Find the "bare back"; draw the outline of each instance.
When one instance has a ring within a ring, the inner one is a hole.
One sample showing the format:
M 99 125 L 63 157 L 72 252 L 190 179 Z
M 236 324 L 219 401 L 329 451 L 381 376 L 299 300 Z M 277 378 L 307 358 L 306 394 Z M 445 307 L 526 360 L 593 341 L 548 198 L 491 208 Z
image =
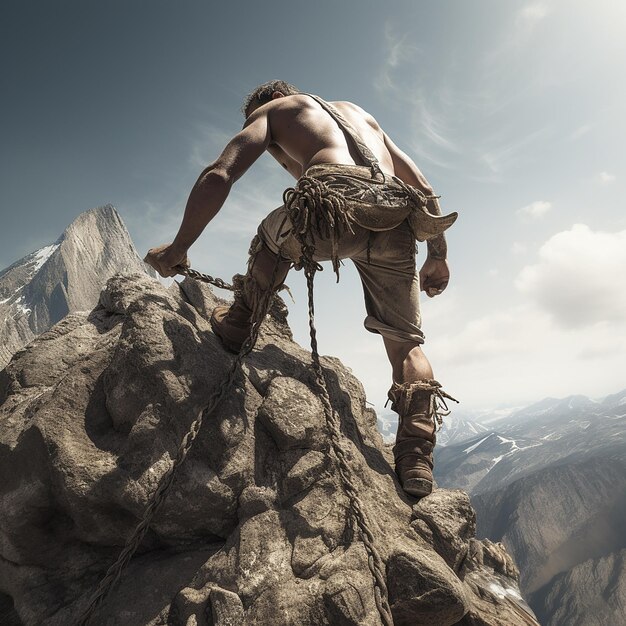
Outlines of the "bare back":
M 261 108 L 266 109 L 269 122 L 271 141 L 266 150 L 297 179 L 310 166 L 322 163 L 355 164 L 363 165 L 363 163 L 350 138 L 346 136 L 337 123 L 315 100 L 303 93 L 273 100 Z M 379 161 L 381 169 L 388 174 L 395 174 L 394 166 L 391 154 L 385 143 L 385 135 L 375 119 L 358 106 L 348 102 L 334 102 L 332 103 L 351 124 Z

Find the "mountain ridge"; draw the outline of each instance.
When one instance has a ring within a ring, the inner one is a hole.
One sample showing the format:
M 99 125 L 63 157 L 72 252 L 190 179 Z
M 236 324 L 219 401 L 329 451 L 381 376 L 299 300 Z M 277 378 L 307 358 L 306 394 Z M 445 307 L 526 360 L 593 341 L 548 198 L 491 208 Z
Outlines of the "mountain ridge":
M 520 588 L 545 626 L 623 623 L 626 619 L 626 572 L 619 570 L 626 544 L 623 538 L 623 521 L 626 517 L 626 389 L 596 400 L 578 394 L 562 398 L 546 398 L 521 409 L 502 420 L 490 424 L 490 433 L 436 451 L 435 477 L 440 485 L 467 489 L 478 515 L 478 536 L 505 543 L 521 567 Z M 607 604 L 600 610 L 587 589 L 593 589 L 605 598 Z
M 12 606 L 25 626 L 65 626 L 81 614 L 103 574 L 140 518 L 160 477 L 168 470 L 191 424 L 215 390 L 221 388 L 233 361 L 212 331 L 208 319 L 219 300 L 205 285 L 187 279 L 168 288 L 144 275 L 112 276 L 93 311 L 71 313 L 17 354 L 0 374 L 0 473 L 12 478 L 0 484 L 0 497 L 6 504 L 0 520 L 0 607 Z M 277 298 L 256 346 L 237 375 L 235 388 L 206 420 L 132 563 L 93 619 L 94 626 L 113 623 L 180 626 L 265 626 L 376 626 L 380 624 L 368 554 L 349 512 L 351 504 L 329 446 L 327 429 L 308 352 L 293 341 L 284 304 Z M 384 445 L 360 383 L 335 357 L 321 357 L 333 406 L 340 416 L 341 442 L 352 470 L 352 481 L 382 560 L 392 615 L 396 625 L 433 624 L 440 626 L 538 626 L 517 589 L 518 570 L 501 544 L 475 539 L 476 519 L 465 492 L 440 489 L 417 503 L 403 492 L 393 472 L 391 448 Z

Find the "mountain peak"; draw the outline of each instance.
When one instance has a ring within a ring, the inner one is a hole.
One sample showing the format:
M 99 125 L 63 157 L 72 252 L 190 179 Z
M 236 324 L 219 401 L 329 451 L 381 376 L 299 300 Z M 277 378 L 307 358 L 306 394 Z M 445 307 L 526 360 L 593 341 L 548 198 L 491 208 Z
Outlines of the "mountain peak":
M 138 256 L 128 232 L 119 214 L 113 205 L 108 204 L 85 211 L 78 215 L 53 244 L 47 245 L 27 255 L 0 272 L 0 314 L 4 319 L 4 324 L 0 331 L 0 367 L 4 367 L 14 353 L 40 333 L 48 329 L 70 312 L 91 309 L 97 302 L 100 291 L 108 278 L 117 273 L 126 274 L 140 272 L 155 276 Z

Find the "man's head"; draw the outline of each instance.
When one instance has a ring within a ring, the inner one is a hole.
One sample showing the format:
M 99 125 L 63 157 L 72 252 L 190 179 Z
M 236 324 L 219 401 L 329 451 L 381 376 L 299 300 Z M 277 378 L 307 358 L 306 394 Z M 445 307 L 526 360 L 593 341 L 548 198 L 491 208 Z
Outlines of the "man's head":
M 274 94 L 281 94 L 284 96 L 302 93 L 296 87 L 282 80 L 273 80 L 259 86 L 250 93 L 245 100 L 242 109 L 243 114 L 246 118 L 258 107 L 271 101 L 275 97 Z

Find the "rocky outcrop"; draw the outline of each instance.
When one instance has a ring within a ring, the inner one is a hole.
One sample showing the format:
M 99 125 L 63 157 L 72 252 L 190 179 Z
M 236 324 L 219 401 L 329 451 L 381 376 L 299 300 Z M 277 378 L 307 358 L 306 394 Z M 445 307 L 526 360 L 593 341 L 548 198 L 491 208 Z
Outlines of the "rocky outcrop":
M 128 233 L 117 211 L 110 205 L 83 212 L 75 219 L 56 242 L 28 255 L 0 273 L 0 317 L 5 321 L 0 328 L 0 367 L 4 367 L 16 351 L 71 312 L 78 311 L 89 311 L 97 304 L 99 295 L 107 279 L 116 273 L 144 272 L 154 275 L 139 258 Z
M 14 609 L 23 624 L 64 625 L 71 623 L 87 603 L 98 582 L 141 517 L 150 494 L 174 458 L 182 438 L 210 395 L 219 388 L 234 357 L 223 350 L 206 320 L 218 299 L 200 284 L 186 280 L 168 290 L 143 275 L 111 278 L 100 298 L 100 306 L 88 314 L 72 313 L 21 351 L 0 375 L 0 551 L 0 600 L 8 612 Z M 171 625 L 379 625 L 366 551 L 351 523 L 347 500 L 329 444 L 321 405 L 315 394 L 308 353 L 292 341 L 282 301 L 277 300 L 256 347 L 235 379 L 237 384 L 214 414 L 207 416 L 196 442 L 132 562 L 95 617 L 93 624 Z M 534 618 L 519 596 L 516 570 L 502 546 L 475 540 L 475 515 L 464 492 L 440 490 L 418 502 L 406 496 L 394 478 L 389 451 L 376 428 L 376 414 L 366 407 L 362 385 L 334 358 L 323 360 L 333 403 L 340 415 L 345 449 L 385 569 L 394 624 L 535 625 Z

